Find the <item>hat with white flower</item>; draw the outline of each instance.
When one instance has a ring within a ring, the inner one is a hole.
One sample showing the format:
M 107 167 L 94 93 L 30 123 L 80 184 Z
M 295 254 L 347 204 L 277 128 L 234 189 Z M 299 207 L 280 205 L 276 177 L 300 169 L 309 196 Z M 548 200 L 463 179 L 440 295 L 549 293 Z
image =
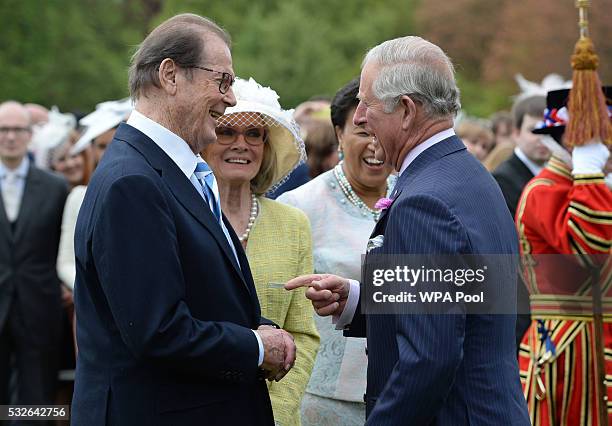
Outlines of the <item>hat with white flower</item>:
M 279 96 L 274 90 L 268 87 L 263 87 L 252 78 L 248 80 L 236 78 L 233 89 L 237 102 L 235 106 L 226 109 L 223 116 L 219 117 L 217 121 L 217 127 L 227 127 L 238 126 L 242 127 L 255 126 L 261 126 L 267 129 L 267 138 L 266 142 L 269 146 L 268 154 L 264 150 L 264 159 L 258 175 L 252 180 L 253 191 L 259 195 L 269 191 L 273 191 L 286 181 L 289 175 L 298 165 L 306 160 L 305 146 L 300 134 L 299 126 L 293 118 L 293 110 L 283 110 L 278 100 Z
M 55 150 L 62 146 L 69 138 L 76 125 L 76 119 L 74 115 L 69 113 L 61 113 L 57 107 L 53 106 L 48 114 L 48 122 L 34 126 L 32 139 L 30 144 L 30 148 L 34 154 L 36 166 L 45 169 L 49 169 L 51 165 L 51 161 Z

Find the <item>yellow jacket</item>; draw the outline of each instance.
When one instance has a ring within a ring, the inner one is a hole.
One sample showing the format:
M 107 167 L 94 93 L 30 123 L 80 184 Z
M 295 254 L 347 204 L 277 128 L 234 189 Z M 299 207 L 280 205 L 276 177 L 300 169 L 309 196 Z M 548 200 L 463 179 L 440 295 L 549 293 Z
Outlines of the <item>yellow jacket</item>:
M 314 321 L 312 304 L 305 298 L 304 289 L 284 291 L 283 284 L 296 276 L 313 273 L 312 245 L 310 224 L 304 213 L 297 209 L 263 197 L 258 197 L 260 212 L 249 236 L 246 252 L 261 306 L 262 316 L 271 320 L 293 335 L 297 349 L 296 363 L 291 371 L 279 382 L 267 382 L 276 423 L 283 426 L 300 425 L 300 411 L 301 401 L 310 377 L 319 345 L 319 337 Z

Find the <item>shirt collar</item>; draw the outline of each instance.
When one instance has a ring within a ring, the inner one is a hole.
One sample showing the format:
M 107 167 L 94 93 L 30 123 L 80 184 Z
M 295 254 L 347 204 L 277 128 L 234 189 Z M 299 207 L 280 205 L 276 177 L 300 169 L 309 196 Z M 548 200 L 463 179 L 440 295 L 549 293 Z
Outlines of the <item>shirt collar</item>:
M 538 175 L 543 168 L 543 166 L 541 166 L 529 159 L 519 147 L 515 147 L 514 152 L 515 154 L 531 172 L 534 176 Z
M 12 170 L 8 169 L 1 161 L 0 164 L 0 179 L 2 179 L 8 175 L 13 174 L 20 178 L 25 179 L 28 173 L 29 169 L 30 162 L 27 154 L 23 159 L 20 164 L 16 169 Z
M 455 135 L 454 129 L 450 128 L 442 131 L 432 136 L 423 142 L 414 147 L 405 157 L 399 172 L 400 176 L 408 166 L 423 152 L 432 146 L 454 135 Z
M 126 123 L 143 133 L 147 136 L 162 149 L 189 179 L 194 172 L 197 162 L 201 160 L 200 156 L 194 154 L 188 144 L 180 137 L 163 126 L 134 109 Z

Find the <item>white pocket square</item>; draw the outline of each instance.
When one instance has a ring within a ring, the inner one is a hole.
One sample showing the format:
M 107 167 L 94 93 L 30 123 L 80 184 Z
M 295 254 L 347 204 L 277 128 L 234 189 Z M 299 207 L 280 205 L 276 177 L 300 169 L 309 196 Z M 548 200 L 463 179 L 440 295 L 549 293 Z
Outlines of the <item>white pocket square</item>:
M 368 239 L 366 250 L 368 254 L 372 249 L 382 247 L 384 242 L 384 235 L 379 235 L 369 240 Z

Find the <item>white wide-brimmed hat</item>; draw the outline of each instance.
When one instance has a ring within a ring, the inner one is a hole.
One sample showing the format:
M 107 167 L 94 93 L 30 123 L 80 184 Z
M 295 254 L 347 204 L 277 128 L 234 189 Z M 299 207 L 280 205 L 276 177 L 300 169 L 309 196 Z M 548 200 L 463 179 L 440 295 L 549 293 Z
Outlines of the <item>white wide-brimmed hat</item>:
M 82 151 L 88 147 L 95 138 L 112 129 L 118 125 L 123 121 L 127 119 L 133 108 L 133 101 L 129 98 L 120 100 L 103 102 L 97 105 L 95 111 L 82 118 L 79 122 L 80 126 L 85 126 L 86 130 L 83 134 L 71 149 L 69 154 L 74 155 Z
M 230 126 L 245 125 L 256 122 L 262 122 L 268 128 L 268 138 L 266 143 L 270 145 L 271 155 L 275 156 L 275 164 L 270 185 L 265 191 L 273 191 L 286 181 L 289 175 L 298 165 L 306 160 L 305 146 L 300 134 L 300 129 L 293 117 L 293 110 L 283 110 L 278 100 L 279 96 L 274 90 L 268 87 L 263 87 L 252 78 L 245 80 L 237 77 L 232 88 L 237 100 L 237 105 L 226 109 L 224 115 L 217 120 L 217 126 Z

